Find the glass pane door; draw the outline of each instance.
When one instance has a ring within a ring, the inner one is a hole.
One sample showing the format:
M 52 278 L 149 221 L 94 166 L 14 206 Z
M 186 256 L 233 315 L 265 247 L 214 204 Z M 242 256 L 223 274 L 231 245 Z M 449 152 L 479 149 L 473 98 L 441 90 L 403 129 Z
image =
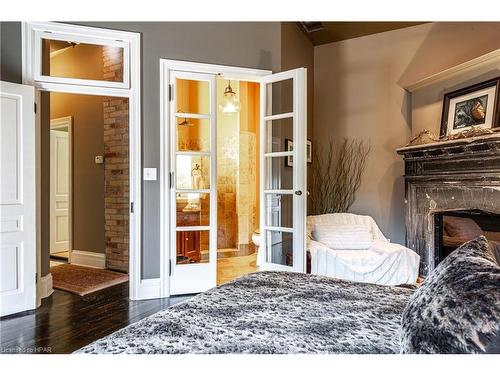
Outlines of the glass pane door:
M 301 68 L 264 77 L 261 83 L 261 164 L 261 230 L 261 250 L 265 255 L 265 262 L 259 265 L 260 269 L 305 272 L 305 250 L 306 188 L 306 137 L 307 131 L 305 97 L 306 99 L 306 70 Z
M 215 75 L 181 72 L 172 72 L 170 76 L 172 100 L 170 104 L 171 158 L 171 196 L 171 255 L 170 259 L 171 265 L 170 295 L 201 292 L 216 285 L 216 175 L 216 134 Z

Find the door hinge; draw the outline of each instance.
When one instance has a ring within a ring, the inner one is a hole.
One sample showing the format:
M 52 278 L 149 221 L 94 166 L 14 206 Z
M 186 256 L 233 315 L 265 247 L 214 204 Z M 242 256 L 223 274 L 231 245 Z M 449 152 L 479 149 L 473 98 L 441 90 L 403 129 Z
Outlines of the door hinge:
M 174 172 L 170 172 L 169 175 L 169 185 L 171 189 L 174 187 Z
M 130 212 L 133 213 L 134 213 L 134 202 L 131 202 L 130 205 Z
M 169 263 L 169 276 L 173 275 L 172 274 L 172 261 L 170 258 Z
M 37 105 L 35 101 L 34 106 L 34 112 L 36 115 L 37 111 Z
M 38 282 L 38 273 L 35 273 L 35 284 L 39 283 Z
M 173 84 L 169 84 L 168 89 L 168 97 L 169 102 L 173 101 Z

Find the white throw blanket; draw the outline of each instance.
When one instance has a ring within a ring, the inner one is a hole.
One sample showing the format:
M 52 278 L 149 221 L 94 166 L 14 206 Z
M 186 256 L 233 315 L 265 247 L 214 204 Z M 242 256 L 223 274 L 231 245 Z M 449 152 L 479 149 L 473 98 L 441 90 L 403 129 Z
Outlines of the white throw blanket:
M 383 235 L 371 217 L 351 214 L 329 214 L 308 217 L 308 232 L 311 233 L 315 223 L 344 224 L 350 223 L 355 224 L 363 223 L 371 225 L 375 240 L 372 246 L 366 250 L 334 250 L 317 241 L 310 239 L 307 247 L 311 254 L 311 274 L 322 275 L 348 280 L 387 285 L 410 284 L 415 283 L 418 275 L 420 257 L 412 250 L 401 245 L 390 243 Z

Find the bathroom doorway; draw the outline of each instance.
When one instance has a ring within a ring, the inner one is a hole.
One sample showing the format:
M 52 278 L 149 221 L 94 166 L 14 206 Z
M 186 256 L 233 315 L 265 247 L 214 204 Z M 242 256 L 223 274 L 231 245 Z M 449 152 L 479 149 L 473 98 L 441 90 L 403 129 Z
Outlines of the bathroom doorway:
M 259 185 L 260 164 L 259 156 L 260 84 L 255 82 L 223 79 L 219 77 L 216 82 L 217 98 L 217 285 L 223 284 L 243 275 L 257 271 L 257 250 L 253 239 L 257 239 L 254 233 L 259 229 L 260 202 Z
M 196 276 L 186 277 L 177 283 L 183 288 L 189 288 L 204 281 L 201 273 L 206 272 L 205 278 L 215 266 L 216 285 L 221 285 L 245 274 L 257 271 L 257 251 L 252 240 L 252 235 L 259 227 L 259 142 L 260 84 L 255 82 L 225 79 L 219 76 L 193 73 L 176 72 L 171 75 L 174 81 L 175 133 L 171 136 L 175 141 L 175 221 L 177 229 L 175 233 L 176 264 L 180 271 L 189 270 L 185 265 L 197 266 Z
M 305 237 L 306 145 L 305 92 L 306 70 L 301 68 L 274 74 L 267 71 L 166 60 L 161 60 L 162 139 L 161 192 L 161 231 L 162 264 L 160 276 L 162 296 L 196 293 L 231 281 L 248 273 L 262 270 L 305 271 Z

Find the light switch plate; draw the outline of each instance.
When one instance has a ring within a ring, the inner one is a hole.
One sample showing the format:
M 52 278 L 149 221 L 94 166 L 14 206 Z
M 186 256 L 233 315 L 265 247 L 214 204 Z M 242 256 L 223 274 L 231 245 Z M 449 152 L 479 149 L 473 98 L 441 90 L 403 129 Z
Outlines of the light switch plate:
M 157 168 L 144 168 L 143 171 L 143 179 L 145 180 L 156 181 L 157 179 Z

